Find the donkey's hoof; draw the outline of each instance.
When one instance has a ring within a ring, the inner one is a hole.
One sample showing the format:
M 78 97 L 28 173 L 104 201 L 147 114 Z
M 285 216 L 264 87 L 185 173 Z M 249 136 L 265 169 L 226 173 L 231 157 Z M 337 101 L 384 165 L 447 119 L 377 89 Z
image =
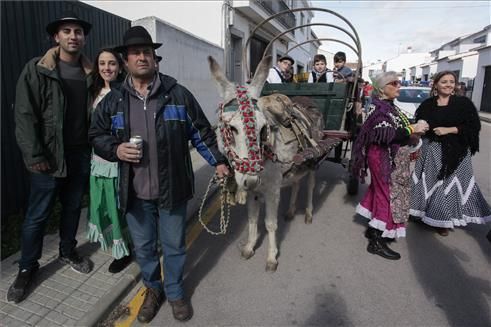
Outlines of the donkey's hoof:
M 276 272 L 278 264 L 278 262 L 267 262 L 265 271 L 268 272 L 272 273 Z
M 311 214 L 306 214 L 305 217 L 305 224 L 312 224 L 312 222 L 313 218 Z
M 242 258 L 246 260 L 251 258 L 255 253 L 253 250 L 242 249 L 241 254 Z
M 295 215 L 295 214 L 291 212 L 287 212 L 284 218 L 285 221 L 292 221 L 294 219 Z

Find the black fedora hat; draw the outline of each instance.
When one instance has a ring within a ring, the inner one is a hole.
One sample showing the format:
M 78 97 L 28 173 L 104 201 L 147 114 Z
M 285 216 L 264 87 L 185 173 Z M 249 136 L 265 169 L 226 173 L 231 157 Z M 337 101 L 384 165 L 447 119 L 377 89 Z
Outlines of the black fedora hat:
M 50 22 L 46 27 L 46 30 L 48 34 L 52 36 L 58 32 L 58 29 L 60 25 L 68 23 L 73 23 L 78 24 L 82 27 L 84 31 L 84 35 L 88 35 L 91 29 L 92 25 L 89 23 L 79 18 L 75 13 L 70 11 L 65 11 L 59 18 L 54 21 Z
M 123 39 L 123 45 L 115 47 L 115 51 L 122 52 L 129 46 L 151 46 L 155 49 L 159 48 L 163 43 L 153 43 L 151 36 L 145 28 L 141 26 L 133 26 L 125 32 Z
M 295 61 L 294 60 L 293 58 L 287 55 L 284 55 L 280 57 L 278 61 L 280 62 L 286 60 L 290 61 L 292 65 L 293 65 Z

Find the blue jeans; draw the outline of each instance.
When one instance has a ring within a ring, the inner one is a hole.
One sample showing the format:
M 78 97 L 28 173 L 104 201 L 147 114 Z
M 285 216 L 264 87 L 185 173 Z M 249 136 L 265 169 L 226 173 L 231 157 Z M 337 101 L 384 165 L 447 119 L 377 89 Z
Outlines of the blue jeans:
M 80 219 L 82 199 L 88 185 L 90 166 L 90 152 L 88 149 L 66 152 L 65 159 L 67 170 L 67 177 L 59 178 L 39 173 L 31 173 L 31 185 L 27 211 L 22 228 L 21 241 L 21 258 L 19 262 L 19 268 L 28 270 L 39 267 L 38 261 L 42 254 L 44 232 L 48 219 L 52 212 L 57 194 L 62 207 L 59 230 L 60 240 L 59 247 L 60 255 L 69 256 L 78 243 L 75 239 Z
M 143 200 L 134 198 L 126 215 L 128 226 L 133 242 L 136 259 L 142 273 L 143 282 L 146 287 L 155 289 L 164 290 L 168 300 L 175 301 L 183 298 L 184 294 L 183 287 L 183 273 L 186 256 L 185 237 L 186 215 L 186 204 L 171 210 L 163 209 L 159 209 L 157 201 L 147 200 Z M 161 244 L 163 255 L 164 281 L 162 286 L 160 258 L 158 251 L 157 245 L 159 238 Z

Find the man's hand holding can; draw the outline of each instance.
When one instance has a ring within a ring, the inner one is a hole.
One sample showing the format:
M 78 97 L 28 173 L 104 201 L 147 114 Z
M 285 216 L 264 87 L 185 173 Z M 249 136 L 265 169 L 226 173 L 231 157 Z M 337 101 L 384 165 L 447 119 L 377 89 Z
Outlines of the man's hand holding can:
M 120 160 L 132 163 L 139 163 L 143 155 L 143 141 L 141 137 L 135 136 L 130 139 L 130 142 L 122 143 L 118 146 L 117 151 L 117 156 Z

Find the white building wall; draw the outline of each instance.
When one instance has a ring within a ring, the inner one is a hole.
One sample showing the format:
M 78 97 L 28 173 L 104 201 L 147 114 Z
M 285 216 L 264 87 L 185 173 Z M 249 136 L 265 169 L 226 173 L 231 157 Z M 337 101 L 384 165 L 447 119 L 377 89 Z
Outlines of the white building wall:
M 321 54 L 325 56 L 326 58 L 326 65 L 328 69 L 333 70 L 334 68 L 334 53 L 319 48 L 317 51 L 318 54 Z M 313 62 L 311 62 L 311 64 L 313 67 Z M 312 67 L 310 68 L 312 71 Z M 312 59 L 313 61 L 313 56 Z
M 247 17 L 245 17 L 237 11 L 233 11 L 233 26 L 229 26 L 243 35 L 238 36 L 242 38 L 242 51 L 241 58 L 242 58 L 244 51 L 245 42 L 246 42 L 250 35 L 250 31 L 251 31 L 253 27 Z M 243 60 L 241 59 L 242 65 L 242 81 L 245 81 L 249 79 Z M 247 60 L 248 60 L 247 64 L 248 68 L 250 64 L 250 59 L 248 56 Z
M 467 52 L 479 45 L 480 44 L 471 43 L 469 44 L 461 44 L 459 47 L 459 52 L 457 53 L 462 53 Z
M 381 62 L 376 62 L 378 63 L 373 63 L 369 65 L 363 67 L 362 74 L 362 78 L 367 81 L 371 81 L 372 77 L 373 78 L 380 73 L 383 72 L 383 63 Z
M 419 66 L 416 67 L 415 75 L 416 79 L 422 79 L 422 68 Z
M 429 78 L 430 78 L 438 71 L 437 68 L 438 68 L 437 63 L 433 63 L 431 64 L 430 65 L 430 69 Z
M 462 58 L 463 64 L 462 63 L 461 77 L 464 79 L 474 79 L 477 73 L 478 61 L 479 57 L 476 53 L 476 55 L 469 56 Z
M 207 59 L 207 56 L 211 55 L 223 66 L 224 53 L 222 48 L 216 45 L 199 38 L 155 17 L 146 17 L 132 22 L 132 26 L 140 25 L 145 27 L 149 32 L 155 42 L 164 44 L 157 50 L 157 54 L 163 57 L 159 67 L 161 73 L 169 75 L 177 79 L 178 83 L 189 89 L 197 99 L 210 122 L 214 123 L 217 119 L 215 111 L 220 100 L 215 84 L 212 82 Z
M 474 82 L 474 88 L 472 94 L 472 100 L 479 111 L 481 107 L 481 103 L 485 74 L 485 70 L 486 66 L 491 66 L 491 47 L 487 47 L 479 51 L 476 75 Z M 491 39 L 488 43 L 489 44 L 491 43 Z
M 436 71 L 439 72 L 446 70 L 452 70 L 450 66 L 450 64 L 447 59 L 437 60 L 437 67 Z
M 455 50 L 441 50 L 439 51 L 438 52 L 438 57 L 435 59 L 439 59 L 447 57 L 451 55 L 457 54 Z
M 429 53 L 412 53 L 410 54 L 402 54 L 394 58 L 390 59 L 386 61 L 386 71 L 393 71 L 400 72 L 404 69 L 408 70 L 409 67 L 421 64 L 428 61 L 429 57 Z
M 289 52 L 289 55 L 293 58 L 295 58 L 294 73 L 298 73 L 298 65 L 302 66 L 304 72 L 308 71 L 310 62 L 314 55 L 316 51 L 309 42 L 296 48 Z M 305 41 L 309 40 L 311 33 L 310 27 L 305 27 L 303 28 L 299 28 L 295 30 L 295 42 L 289 42 L 289 49 Z M 297 12 L 293 14 L 295 14 L 296 18 L 297 26 L 301 24 L 301 15 L 304 14 L 304 20 L 303 24 L 307 24 L 311 18 L 308 12 Z M 294 8 L 307 6 L 304 1 L 293 2 Z M 314 52 L 312 55 L 312 50 Z

